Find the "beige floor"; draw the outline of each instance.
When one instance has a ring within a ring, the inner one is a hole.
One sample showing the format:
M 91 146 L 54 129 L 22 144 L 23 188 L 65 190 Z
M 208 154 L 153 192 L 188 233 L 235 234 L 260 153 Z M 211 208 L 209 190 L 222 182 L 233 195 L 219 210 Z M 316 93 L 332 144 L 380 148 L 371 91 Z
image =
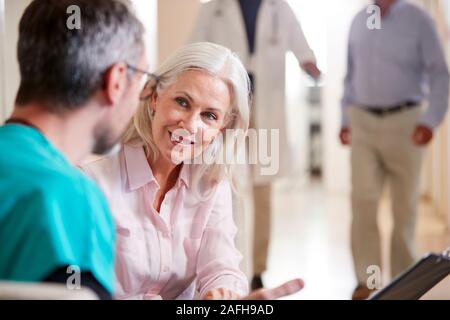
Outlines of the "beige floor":
M 290 183 L 282 183 L 276 186 L 274 194 L 274 207 L 276 214 L 273 218 L 273 239 L 270 253 L 268 270 L 264 275 L 264 281 L 268 287 L 276 286 L 283 281 L 296 277 L 302 277 L 306 284 L 304 290 L 288 299 L 349 299 L 355 284 L 351 257 L 349 233 L 350 219 L 349 201 L 347 195 L 330 195 L 325 193 L 320 184 L 316 183 L 305 186 L 297 185 Z M 417 244 L 418 250 L 421 254 L 431 251 L 439 252 L 450 246 L 450 235 L 446 231 L 443 223 L 434 217 L 427 205 L 422 204 L 417 233 Z M 379 223 L 383 236 L 384 248 L 387 248 L 388 241 L 391 224 L 388 207 L 389 203 L 386 199 L 381 206 Z M 425 299 L 450 299 L 450 277 L 447 278 L 426 295 Z M 385 278 L 384 283 L 390 280 Z

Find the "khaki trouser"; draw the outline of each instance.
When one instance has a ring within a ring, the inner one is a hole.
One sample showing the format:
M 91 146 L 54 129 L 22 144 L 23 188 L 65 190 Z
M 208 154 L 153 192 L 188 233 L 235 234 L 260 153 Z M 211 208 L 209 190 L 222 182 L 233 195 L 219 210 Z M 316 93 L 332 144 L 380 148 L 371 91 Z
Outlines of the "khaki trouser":
M 253 206 L 254 210 L 253 239 L 253 273 L 260 275 L 266 270 L 268 255 L 270 241 L 271 225 L 271 183 L 265 184 L 253 184 Z M 250 122 L 249 127 L 253 129 L 259 129 L 255 125 L 255 112 L 251 112 Z M 253 168 L 250 168 L 250 169 L 253 174 Z
M 382 117 L 376 116 L 358 107 L 351 107 L 348 111 L 349 123 L 351 134 L 351 145 L 352 219 L 351 238 L 355 272 L 359 284 L 366 284 L 368 276 L 367 268 L 372 265 L 381 266 L 380 237 L 377 225 L 377 210 L 384 182 L 389 182 L 392 205 L 394 227 L 391 242 L 391 266 L 392 276 L 397 275 L 415 261 L 415 248 L 414 239 L 420 184 L 420 171 L 423 154 L 423 148 L 416 146 L 412 141 L 412 134 L 418 120 L 422 113 L 422 109 L 418 107 Z
M 267 262 L 271 228 L 271 183 L 266 185 L 254 185 L 253 188 L 254 214 L 254 228 L 253 251 L 253 270 L 254 274 L 262 274 L 266 269 Z

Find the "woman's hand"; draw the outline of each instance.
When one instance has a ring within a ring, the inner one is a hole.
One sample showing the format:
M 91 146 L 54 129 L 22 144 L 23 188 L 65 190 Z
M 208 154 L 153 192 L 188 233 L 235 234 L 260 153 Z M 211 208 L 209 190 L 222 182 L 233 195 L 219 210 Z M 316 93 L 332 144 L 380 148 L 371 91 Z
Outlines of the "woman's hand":
M 208 300 L 235 300 L 240 299 L 240 296 L 235 292 L 231 290 L 224 288 L 217 288 L 211 290 L 207 292 L 203 299 Z
M 241 298 L 238 294 L 231 290 L 223 288 L 219 288 L 210 290 L 204 297 L 205 300 L 234 300 L 238 299 L 247 300 L 273 300 L 281 298 L 295 293 L 303 289 L 304 285 L 303 280 L 299 279 L 295 279 L 287 282 L 275 288 L 269 289 L 259 289 L 252 292 L 247 296 Z
M 275 288 L 269 289 L 259 289 L 252 292 L 247 296 L 242 299 L 246 300 L 273 300 L 281 298 L 295 293 L 303 289 L 304 285 L 303 280 L 299 279 L 293 279 Z

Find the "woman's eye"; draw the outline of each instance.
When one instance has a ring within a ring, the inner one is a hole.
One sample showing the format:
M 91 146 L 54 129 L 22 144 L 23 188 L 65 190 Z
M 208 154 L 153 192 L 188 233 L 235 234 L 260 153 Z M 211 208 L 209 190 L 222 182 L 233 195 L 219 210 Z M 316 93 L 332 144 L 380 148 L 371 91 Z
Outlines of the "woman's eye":
M 205 112 L 204 115 L 208 120 L 217 120 L 217 116 L 214 113 L 210 112 Z
M 185 108 L 188 107 L 188 101 L 186 99 L 179 97 L 174 99 L 176 100 L 175 101 L 181 106 Z

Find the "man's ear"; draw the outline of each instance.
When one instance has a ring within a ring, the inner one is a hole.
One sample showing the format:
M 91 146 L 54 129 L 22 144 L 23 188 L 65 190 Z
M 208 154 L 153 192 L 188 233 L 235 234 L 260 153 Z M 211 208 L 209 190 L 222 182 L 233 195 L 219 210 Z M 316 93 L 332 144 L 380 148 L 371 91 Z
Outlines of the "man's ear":
M 116 105 L 122 98 L 128 86 L 127 68 L 126 63 L 120 62 L 113 65 L 105 72 L 103 81 L 103 88 L 106 99 L 109 105 Z

